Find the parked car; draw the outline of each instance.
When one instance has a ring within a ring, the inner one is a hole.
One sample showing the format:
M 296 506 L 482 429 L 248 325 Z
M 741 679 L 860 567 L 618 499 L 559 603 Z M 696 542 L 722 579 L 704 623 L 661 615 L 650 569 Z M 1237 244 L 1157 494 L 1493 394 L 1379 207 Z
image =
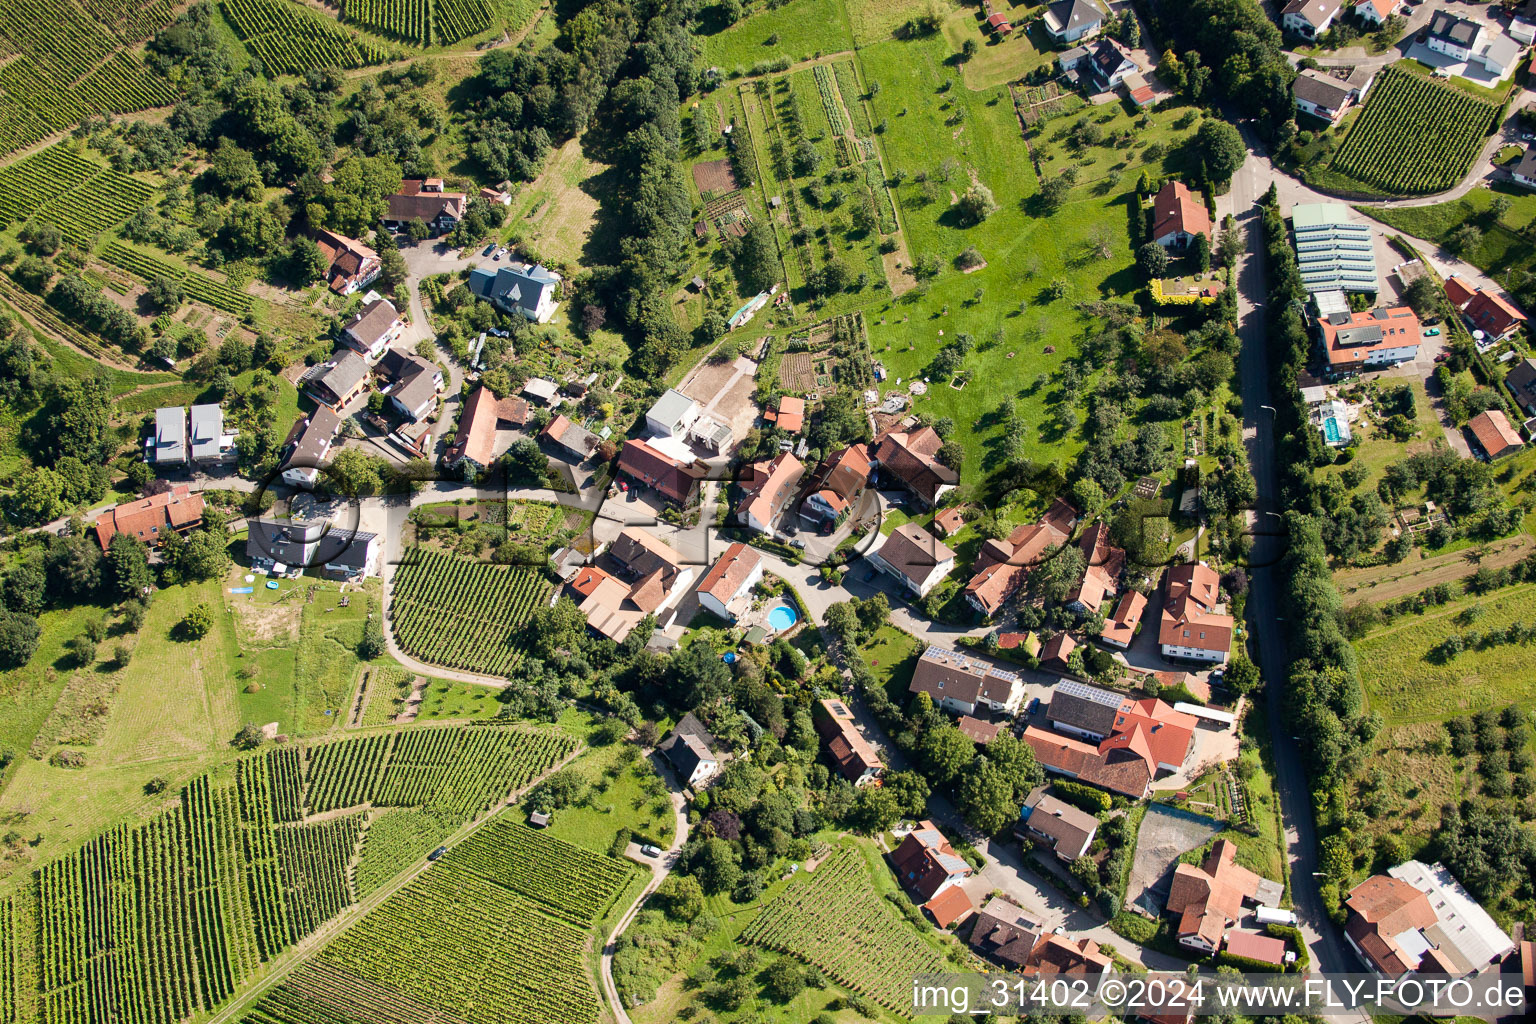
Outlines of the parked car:
M 1445 352 L 1441 352 L 1435 356 L 1434 361 L 1437 363 L 1445 361 L 1449 354 Z
M 1031 700 L 1027 708 L 1027 714 L 1032 715 L 1036 714 L 1038 712 L 1041 702 L 1039 697 L 1034 697 Z
M 805 541 L 796 537 L 789 542 L 791 547 L 802 550 L 805 549 L 806 545 Z
M 1424 332 L 1426 337 L 1438 337 L 1441 333 L 1439 328 L 1432 328 Z
M 644 856 L 655 858 L 661 854 L 661 850 L 654 845 L 647 844 L 641 847 L 641 851 Z
M 439 859 L 447 853 L 447 846 L 439 846 L 428 855 L 427 860 L 430 862 L 434 862 Z
M 487 245 L 482 252 L 482 256 L 490 256 L 496 251 L 496 244 L 492 243 Z
M 496 252 L 494 256 L 494 260 L 500 260 L 508 254 L 508 249 L 505 247 L 501 247 Z

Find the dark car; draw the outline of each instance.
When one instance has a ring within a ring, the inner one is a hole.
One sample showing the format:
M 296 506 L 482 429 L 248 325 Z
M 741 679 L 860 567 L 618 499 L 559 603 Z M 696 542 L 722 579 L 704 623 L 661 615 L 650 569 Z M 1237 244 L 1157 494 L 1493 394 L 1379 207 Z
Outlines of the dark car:
M 430 862 L 434 862 L 439 859 L 447 853 L 447 846 L 439 846 L 428 855 L 427 860 Z
M 490 256 L 496 251 L 496 244 L 492 243 L 485 247 L 485 248 L 482 252 L 482 256 Z

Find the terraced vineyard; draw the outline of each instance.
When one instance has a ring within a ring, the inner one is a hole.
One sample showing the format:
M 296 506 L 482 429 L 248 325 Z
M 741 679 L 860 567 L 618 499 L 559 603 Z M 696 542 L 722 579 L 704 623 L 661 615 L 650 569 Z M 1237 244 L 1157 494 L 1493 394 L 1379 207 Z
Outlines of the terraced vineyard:
M 742 932 L 743 941 L 790 955 L 815 966 L 842 985 L 873 1000 L 897 1013 L 911 1006 L 911 984 L 914 974 L 944 972 L 946 962 L 889 903 L 871 889 L 865 864 L 859 854 L 845 849 L 820 865 L 806 880 L 793 885 L 770 903 Z
M 82 186 L 54 197 L 39 208 L 36 214 L 39 218 L 57 226 L 66 238 L 83 246 L 91 245 L 99 233 L 125 221 L 151 200 L 155 194 L 154 186 L 125 174 L 108 169 Z
M 1395 194 L 1427 194 L 1449 189 L 1461 180 L 1480 151 L 1484 139 L 1494 127 L 1497 107 L 1451 87 L 1395 68 L 1388 68 L 1379 78 L 1358 121 L 1351 127 L 1330 168 L 1374 190 Z
M 488 0 L 433 0 L 433 27 L 436 40 L 439 44 L 448 44 L 485 30 L 490 27 L 494 11 Z
M 457 558 L 425 548 L 414 548 L 397 571 L 389 616 L 397 642 L 410 654 L 436 664 L 493 675 L 507 675 L 523 657 L 520 629 L 547 598 L 551 585 L 542 571 L 525 567 L 484 564 Z
M 342 15 L 344 20 L 385 35 L 422 45 L 430 43 L 430 0 L 343 0 Z
M 43 150 L 0 170 L 0 220 L 7 224 L 25 219 L 48 201 L 68 191 L 80 187 L 105 170 L 103 166 L 78 156 L 62 143 Z
M 0 901 L 0 1022 L 32 1021 L 35 1001 L 46 1024 L 83 1024 L 109 1020 L 146 1024 L 170 1024 L 221 1004 L 264 963 L 355 902 L 350 866 L 365 837 L 363 812 L 302 823 L 294 810 L 306 791 L 332 793 L 335 800 L 364 789 L 351 781 L 330 785 L 316 772 L 347 774 L 354 765 L 381 764 L 398 769 L 392 797 L 421 804 L 433 823 L 432 837 L 449 833 L 468 818 L 533 781 L 575 749 L 574 741 L 561 735 L 499 727 L 405 729 L 380 763 L 378 737 L 358 737 L 310 749 L 282 747 L 216 768 L 185 786 L 178 806 L 135 827 L 120 826 L 90 841 L 79 852 L 40 867 L 24 908 L 16 900 Z M 500 948 L 525 950 L 556 925 L 505 889 L 466 870 L 466 879 L 517 904 L 510 916 L 493 909 Z M 374 888 L 422 855 L 410 829 L 380 834 L 393 865 L 374 859 L 370 883 Z M 558 960 L 562 977 L 527 983 L 571 988 L 564 1000 L 586 991 L 579 959 L 580 934 L 562 923 L 577 959 Z M 534 892 L 547 911 L 579 921 L 595 895 Z M 327 1022 L 333 1016 L 271 1016 L 252 1019 Z M 581 868 L 582 876 L 604 885 L 603 866 Z M 486 992 L 504 992 L 513 981 L 496 979 Z
M 298 74 L 308 70 L 329 67 L 354 68 L 382 62 L 388 57 L 381 47 L 348 31 L 337 23 L 291 0 L 220 0 L 220 5 L 230 23 L 247 46 L 271 74 Z
M 220 310 L 241 316 L 251 311 L 253 300 L 250 296 L 224 283 L 115 240 L 106 246 L 101 255 L 102 259 L 129 272 L 146 281 L 159 275 L 181 283 L 188 297 Z
M 503 817 L 485 824 L 473 837 L 453 848 L 447 861 L 512 890 L 539 905 L 541 909 L 576 925 L 589 926 L 606 913 L 632 874 L 623 862 L 579 848 L 515 821 Z

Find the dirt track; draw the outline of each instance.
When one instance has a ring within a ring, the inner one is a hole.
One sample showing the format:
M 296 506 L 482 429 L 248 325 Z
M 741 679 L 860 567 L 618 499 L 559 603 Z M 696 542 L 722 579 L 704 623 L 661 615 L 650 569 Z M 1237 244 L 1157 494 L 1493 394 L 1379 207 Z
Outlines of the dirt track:
M 1363 600 L 1382 603 L 1423 590 L 1432 585 L 1451 582 L 1469 576 L 1482 566 L 1497 568 L 1514 564 L 1530 554 L 1536 542 L 1530 535 L 1521 534 L 1489 544 L 1487 555 L 1480 559 L 1473 558 L 1474 547 L 1417 561 L 1335 573 L 1335 585 L 1347 605 Z

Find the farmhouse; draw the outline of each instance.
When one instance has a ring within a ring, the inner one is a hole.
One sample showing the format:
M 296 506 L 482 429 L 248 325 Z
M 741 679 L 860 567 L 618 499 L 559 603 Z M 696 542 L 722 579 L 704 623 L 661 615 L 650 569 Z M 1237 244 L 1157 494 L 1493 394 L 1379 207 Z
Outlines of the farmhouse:
M 789 452 L 782 452 L 773 459 L 753 463 L 739 483 L 745 493 L 737 512 L 738 521 L 755 532 L 772 534 L 775 523 L 796 492 L 797 485 L 804 471 L 803 465 Z
M 1326 360 L 1328 373 L 1333 376 L 1380 369 L 1416 359 L 1422 339 L 1422 325 L 1409 307 L 1401 306 L 1351 313 L 1338 312 L 1318 319 L 1316 324 L 1321 347 Z
M 94 527 L 99 544 L 104 552 L 108 549 L 112 537 L 120 533 L 135 537 L 150 547 L 157 547 L 169 533 L 183 534 L 202 524 L 204 504 L 202 496 L 191 492 L 190 484 L 176 484 L 168 491 L 114 507 L 95 520 Z
M 145 441 L 144 460 L 151 465 L 168 467 L 183 466 L 188 462 L 186 418 L 186 407 L 164 407 L 156 410 L 154 433 Z
M 528 405 L 524 399 L 514 396 L 498 399 L 488 388 L 481 386 L 471 393 L 461 412 L 456 437 L 444 456 L 445 462 L 450 468 L 465 466 L 477 474 L 488 469 L 496 457 L 496 431 L 500 426 L 520 427 L 527 421 Z
M 836 522 L 856 504 L 867 486 L 872 469 L 867 447 L 862 444 L 855 444 L 829 455 L 814 472 L 800 513 L 808 518 Z
M 310 569 L 319 571 L 325 578 L 357 582 L 378 574 L 382 546 L 377 534 L 338 527 L 324 519 L 300 520 L 258 517 L 247 520 L 248 530 L 246 554 L 254 568 L 274 571 Z
M 1209 214 L 1205 206 L 1191 190 L 1181 182 L 1171 180 L 1166 182 L 1154 197 L 1153 227 L 1152 238 L 1165 248 L 1182 249 L 1191 244 L 1196 235 L 1204 235 L 1210 240 L 1211 225 Z
M 1025 573 L 1050 551 L 1066 544 L 1077 519 L 1077 511 L 1058 497 L 1038 522 L 1017 527 L 1003 540 L 989 539 L 983 543 L 974 565 L 975 572 L 965 589 L 966 602 L 986 617 L 995 615 L 1023 582 Z
M 706 476 L 704 470 L 662 452 L 645 441 L 630 439 L 621 448 L 618 465 L 619 472 L 641 485 L 654 488 L 663 499 L 675 505 L 684 506 L 691 505 L 697 495 L 699 482 Z
M 964 714 L 972 714 L 981 706 L 1009 715 L 1016 713 L 1022 701 L 1023 687 L 1020 677 L 1015 673 L 997 668 L 977 658 L 970 658 L 948 649 L 931 645 L 924 650 L 915 668 L 909 688 L 910 693 L 927 693 L 936 706 Z
M 325 276 L 329 289 L 337 294 L 350 295 L 369 285 L 378 277 L 381 270 L 381 260 L 373 249 L 359 241 L 327 230 L 317 230 L 315 242 L 327 264 Z
M 908 522 L 899 526 L 888 535 L 882 536 L 865 556 L 873 567 L 894 577 L 908 590 L 920 597 L 926 596 L 955 566 L 955 553 L 946 545 L 916 523 Z
M 1204 562 L 1172 567 L 1166 574 L 1166 596 L 1161 618 L 1159 640 L 1161 651 L 1165 658 L 1183 658 L 1202 662 L 1223 663 L 1227 661 L 1235 625 L 1233 620 L 1219 603 L 1219 578 Z
M 1375 875 L 1353 888 L 1345 900 L 1349 911 L 1344 933 L 1351 947 L 1372 972 L 1390 977 L 1417 972 L 1461 977 L 1483 973 L 1514 950 L 1514 942 L 1441 864 L 1427 865 L 1417 861 L 1409 861 L 1389 869 L 1386 875 Z
M 1498 409 L 1490 409 L 1475 416 L 1467 423 L 1467 430 L 1478 448 L 1492 461 L 1516 452 L 1523 447 L 1523 442 L 1518 432 L 1513 428 L 1504 412 Z
M 871 450 L 873 460 L 888 481 L 897 483 L 911 493 L 926 507 L 934 507 L 944 495 L 955 488 L 959 481 L 958 472 L 936 460 L 943 441 L 931 427 L 923 427 L 913 432 L 887 432 L 876 438 Z
M 1237 846 L 1229 840 L 1223 839 L 1216 842 L 1200 867 L 1182 863 L 1175 868 L 1166 905 L 1167 913 L 1176 918 L 1174 932 L 1181 945 L 1208 954 L 1220 949 L 1228 928 L 1242 919 L 1244 900 L 1268 906 L 1278 906 L 1284 889 L 1280 884 L 1263 878 L 1236 863 Z
M 286 442 L 287 454 L 282 465 L 281 479 L 289 485 L 312 490 L 320 475 L 320 468 L 331 447 L 332 441 L 340 427 L 342 421 L 332 410 L 323 407 L 316 410 L 309 418 L 297 421 Z
M 479 268 L 472 269 L 467 283 L 471 292 L 504 312 L 517 314 L 532 322 L 543 324 L 549 322 L 558 308 L 556 297 L 561 281 L 560 275 L 540 265 L 515 264 L 497 269 Z
M 677 724 L 667 738 L 656 747 L 674 768 L 685 787 L 695 787 L 717 773 L 721 762 L 713 750 L 718 743 L 693 713 L 689 711 Z
M 899 881 L 915 898 L 927 902 L 944 889 L 961 881 L 972 873 L 970 865 L 957 854 L 951 844 L 931 821 L 924 820 L 918 823 L 917 828 L 906 836 L 890 856 Z
M 1350 221 L 1348 208 L 1340 203 L 1295 204 L 1292 210 L 1292 224 L 1299 269 L 1304 287 L 1311 293 L 1334 291 L 1357 292 L 1377 292 L 1378 286 L 1374 248 L 1369 225 Z
M 693 569 L 683 564 L 678 554 L 658 538 L 638 528 L 626 528 L 619 535 L 600 564 L 582 566 L 568 585 L 589 625 L 596 633 L 621 643 L 646 615 L 654 615 L 659 625 L 664 626 L 671 617 L 665 614 L 682 595 L 693 576 Z
M 371 361 L 376 361 L 399 336 L 405 321 L 394 305 L 386 299 L 380 298 L 368 303 L 347 323 L 341 334 L 340 341 L 344 346 Z
M 1136 799 L 1143 799 L 1149 791 L 1154 772 L 1145 757 L 1138 753 L 1122 748 L 1102 750 L 1096 745 L 1031 725 L 1026 727 L 1022 738 L 1033 748 L 1036 759 L 1045 771 L 1082 781 Z
M 1093 0 L 1058 0 L 1048 6 L 1042 22 L 1055 44 L 1065 44 L 1075 43 L 1099 33 L 1102 26 L 1103 12 Z
M 1342 6 L 1344 0 L 1291 0 L 1282 10 L 1281 29 L 1314 40 L 1329 29 Z
M 1065 679 L 1054 687 L 1045 713 L 1048 724 L 1059 732 L 1097 743 L 1100 751 L 1127 749 L 1143 757 L 1154 775 L 1158 770 L 1176 772 L 1183 766 L 1193 748 L 1196 719 L 1174 709 L 1157 698 L 1134 700 L 1117 693 Z
M 1097 818 L 1046 793 L 1043 786 L 1032 791 L 1026 799 L 1021 810 L 1015 833 L 1020 839 L 1029 839 L 1051 851 L 1061 860 L 1070 863 L 1086 853 L 1094 838 L 1098 825 Z
M 466 193 L 445 191 L 443 179 L 404 179 L 398 192 L 388 197 L 386 212 L 382 219 L 386 227 L 397 231 L 413 220 L 421 220 L 434 236 L 451 230 L 463 219 L 467 210 L 468 197 Z
M 826 747 L 829 758 L 842 776 L 857 788 L 875 780 L 884 768 L 874 747 L 859 731 L 854 716 L 842 700 L 831 698 L 818 701 L 812 708 L 816 729 Z
M 391 406 L 402 416 L 412 422 L 420 421 L 435 409 L 437 397 L 444 387 L 442 372 L 437 365 L 412 353 L 404 353 L 397 350 L 386 350 L 376 369 L 381 377 L 389 382 L 387 392 Z
M 737 542 L 730 545 L 700 581 L 698 592 L 699 603 L 705 610 L 728 622 L 735 622 L 750 606 L 752 589 L 763 579 L 764 567 L 761 555 L 754 549 L 743 543 Z

